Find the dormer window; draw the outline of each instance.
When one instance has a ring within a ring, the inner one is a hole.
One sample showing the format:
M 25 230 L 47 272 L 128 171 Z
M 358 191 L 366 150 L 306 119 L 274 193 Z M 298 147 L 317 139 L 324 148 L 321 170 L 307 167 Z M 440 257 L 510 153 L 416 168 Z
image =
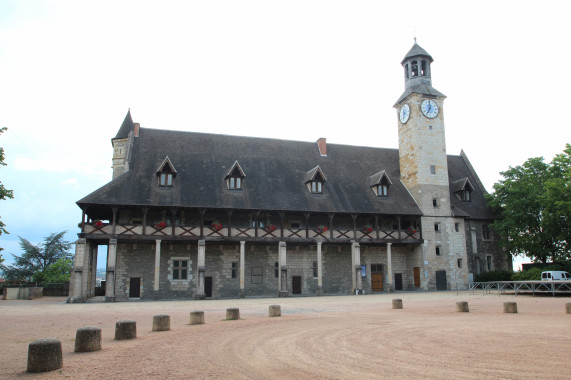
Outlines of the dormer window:
M 392 184 L 390 179 L 384 170 L 370 177 L 369 183 L 371 188 L 375 194 L 380 197 L 389 197 L 389 188 Z
M 321 180 L 313 180 L 315 181 L 310 181 L 310 192 L 313 193 L 321 193 L 323 192 L 322 187 L 323 181 Z
M 227 185 L 228 189 L 233 190 L 241 190 L 243 181 L 245 174 L 237 160 L 235 162 L 227 174 L 225 178 Z
M 307 172 L 305 179 L 305 183 L 310 193 L 319 194 L 323 193 L 323 184 L 327 181 L 324 175 L 319 166 L 318 166 Z
M 174 184 L 174 179 L 176 176 L 176 171 L 168 156 L 167 156 L 157 171 L 158 182 L 159 186 L 164 187 L 172 187 Z
M 458 198 L 462 201 L 467 202 L 471 202 L 472 198 L 472 193 L 475 189 L 467 177 L 458 181 L 452 182 L 453 191 Z

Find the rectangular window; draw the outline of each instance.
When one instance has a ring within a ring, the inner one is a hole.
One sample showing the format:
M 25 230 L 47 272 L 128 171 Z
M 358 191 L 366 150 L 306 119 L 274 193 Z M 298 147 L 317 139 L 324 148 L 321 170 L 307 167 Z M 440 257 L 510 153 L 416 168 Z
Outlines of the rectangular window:
M 169 173 L 161 173 L 159 177 L 159 184 L 160 186 L 171 187 L 173 184 L 173 175 Z
M 436 167 L 433 165 L 431 165 L 430 168 L 430 173 L 434 175 L 435 173 L 436 175 Z
M 175 280 L 186 280 L 188 277 L 188 261 L 186 260 L 174 260 L 173 262 L 172 279 Z
M 241 178 L 239 177 L 229 177 L 228 180 L 228 187 L 229 189 L 240 190 L 241 188 Z
M 492 257 L 490 256 L 486 256 L 486 258 L 487 270 L 490 271 L 492 270 Z
M 311 184 L 311 192 L 314 193 L 322 193 L 322 182 L 318 181 L 312 181 Z
M 434 208 L 438 207 L 438 203 L 437 198 L 433 198 L 432 201 L 433 207 L 436 207 Z
M 457 262 L 458 268 L 462 268 L 462 259 L 457 259 Z
M 455 223 L 455 232 L 459 232 L 459 223 Z
M 313 263 L 313 277 L 316 278 L 318 277 L 318 270 L 317 263 L 315 260 Z
M 440 256 L 441 254 L 441 248 L 440 246 L 436 246 L 435 248 L 435 252 L 437 256 Z
M 237 278 L 237 264 L 239 263 L 235 262 L 233 262 L 231 263 L 232 267 L 231 272 L 231 277 L 233 278 Z
M 488 224 L 483 224 L 482 227 L 482 238 L 485 240 L 490 240 L 491 237 L 490 228 Z
M 384 197 L 388 196 L 388 185 L 384 184 L 380 184 L 382 185 L 378 185 L 377 192 L 378 196 L 380 196 Z
M 435 222 L 434 227 L 435 232 L 440 232 L 440 223 L 436 223 Z
M 278 278 L 279 276 L 279 263 L 277 262 L 275 262 L 275 278 Z

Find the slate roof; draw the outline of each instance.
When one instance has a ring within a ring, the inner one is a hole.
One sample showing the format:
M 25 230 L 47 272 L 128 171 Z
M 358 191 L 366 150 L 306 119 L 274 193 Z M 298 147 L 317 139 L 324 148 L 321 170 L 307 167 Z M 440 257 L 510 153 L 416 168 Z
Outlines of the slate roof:
M 430 64 L 434 61 L 432 57 L 421 47 L 417 44 L 415 39 L 415 43 L 409 51 L 405 56 L 401 62 L 401 64 L 402 64 L 408 59 L 415 56 L 425 56 L 429 58 Z
M 209 208 L 253 210 L 280 210 L 296 212 L 351 213 L 370 213 L 390 215 L 423 215 L 408 191 L 400 180 L 399 154 L 397 149 L 376 148 L 335 144 L 328 144 L 326 157 L 321 156 L 316 143 L 284 140 L 140 128 L 138 137 L 134 139 L 129 170 L 77 202 L 80 207 L 89 206 L 88 214 L 103 212 L 108 206 Z M 451 194 L 455 215 L 487 219 L 494 216 L 485 207 L 483 187 L 462 156 L 448 156 L 449 174 L 452 182 L 468 177 L 475 188 L 472 202 L 460 202 L 455 195 Z M 172 187 L 158 187 L 157 170 L 164 162 L 167 157 L 177 173 Z M 242 190 L 229 190 L 225 180 L 229 171 L 238 162 L 243 171 L 249 173 L 242 183 Z M 315 173 L 319 168 L 327 177 L 322 194 L 311 194 L 305 184 L 309 172 Z M 371 180 L 385 174 L 392 180 L 388 197 L 377 197 L 371 189 Z
M 417 93 L 432 96 L 438 96 L 446 98 L 446 96 L 431 86 L 424 84 L 412 86 L 405 89 L 403 93 L 398 99 L 392 107 L 396 107 L 400 103 L 406 98 L 413 93 Z
M 398 150 L 328 144 L 328 157 L 321 157 L 316 143 L 259 138 L 141 128 L 133 146 L 131 160 L 128 171 L 79 201 L 78 205 L 97 205 L 223 208 L 262 210 L 279 210 L 344 213 L 372 213 L 410 215 L 423 215 L 414 200 L 400 181 Z M 391 196 L 384 198 L 377 197 L 369 186 L 370 177 L 384 169 L 393 182 L 389 190 Z M 157 182 L 157 170 L 167 155 L 178 172 L 172 188 L 158 187 Z M 229 190 L 224 179 L 230 169 L 237 160 L 248 175 L 243 181 L 241 191 Z M 323 194 L 311 194 L 305 184 L 308 172 L 318 166 L 328 178 L 323 187 Z
M 487 193 L 481 182 L 477 176 L 464 152 L 462 152 L 460 156 L 448 155 L 447 158 L 450 188 L 450 196 L 453 215 L 459 217 L 468 217 L 474 219 L 494 219 L 495 216 L 492 210 L 486 206 L 486 202 L 484 196 Z M 458 184 L 464 185 L 468 180 L 473 189 L 471 196 L 471 201 L 461 201 L 454 192 L 458 191 Z
M 117 134 L 112 140 L 116 139 L 120 139 L 127 138 L 129 134 L 133 129 L 134 125 L 130 112 L 130 108 Z

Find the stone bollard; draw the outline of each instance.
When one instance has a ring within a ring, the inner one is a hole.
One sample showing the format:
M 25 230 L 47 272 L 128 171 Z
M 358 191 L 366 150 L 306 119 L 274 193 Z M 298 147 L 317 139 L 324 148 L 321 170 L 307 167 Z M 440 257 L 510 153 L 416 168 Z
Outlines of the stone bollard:
M 49 338 L 45 339 L 39 339 L 29 344 L 28 354 L 27 371 L 30 372 L 43 372 L 52 371 L 63 367 L 62 350 L 60 341 L 53 338 Z
M 281 306 L 279 305 L 270 305 L 269 308 L 269 317 L 277 317 L 281 316 Z
M 169 331 L 170 329 L 170 315 L 160 314 L 158 315 L 153 316 L 153 322 L 152 331 Z
M 459 312 L 469 312 L 469 307 L 468 302 L 463 301 L 460 301 L 456 302 L 456 311 Z
M 226 311 L 226 320 L 239 320 L 240 318 L 239 308 L 228 308 Z
M 567 314 L 571 314 L 571 302 L 567 302 L 569 303 L 566 303 L 566 312 Z
M 518 313 L 517 307 L 517 303 L 515 302 L 504 302 L 503 311 L 505 313 Z
M 76 332 L 75 347 L 74 352 L 90 352 L 97 351 L 101 350 L 101 329 L 97 327 L 84 327 L 77 330 Z
M 393 299 L 392 302 L 392 308 L 395 309 L 403 309 L 403 304 L 402 299 Z
M 116 322 L 115 336 L 115 340 L 121 340 L 132 339 L 136 338 L 136 322 L 132 320 L 121 320 Z
M 193 311 L 195 312 L 190 312 L 190 324 L 192 325 L 199 324 L 203 324 L 205 323 L 204 312 L 202 311 Z

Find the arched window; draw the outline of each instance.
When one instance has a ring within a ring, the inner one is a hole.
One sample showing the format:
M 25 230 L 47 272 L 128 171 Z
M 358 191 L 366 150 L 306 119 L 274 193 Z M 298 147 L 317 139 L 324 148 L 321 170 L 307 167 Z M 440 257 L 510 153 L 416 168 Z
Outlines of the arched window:
M 411 62 L 411 77 L 417 77 L 419 73 L 418 70 L 418 63 L 416 60 Z
M 422 60 L 421 63 L 421 69 L 420 76 L 425 76 L 427 74 L 426 69 L 426 60 Z

